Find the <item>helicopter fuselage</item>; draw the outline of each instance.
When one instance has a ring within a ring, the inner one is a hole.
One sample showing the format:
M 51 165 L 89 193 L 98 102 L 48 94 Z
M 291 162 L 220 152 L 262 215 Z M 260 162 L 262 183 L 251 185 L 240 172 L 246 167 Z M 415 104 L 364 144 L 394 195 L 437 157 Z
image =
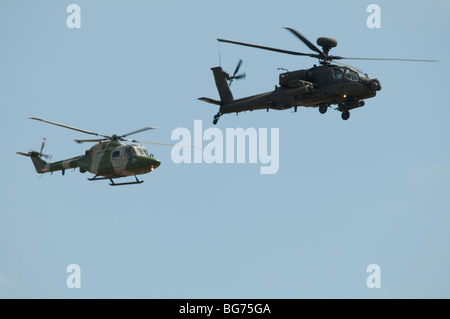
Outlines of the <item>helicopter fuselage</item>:
M 115 141 L 109 142 L 101 142 L 90 148 L 82 158 L 78 160 L 80 172 L 87 171 L 99 176 L 109 177 L 120 176 L 133 176 L 147 173 L 155 169 L 160 165 L 160 161 L 150 155 L 145 147 L 137 145 L 129 145 Z
M 381 85 L 377 79 L 371 79 L 364 73 L 353 68 L 334 65 L 330 64 L 319 66 L 315 66 L 311 69 L 288 72 L 280 74 L 279 85 L 272 91 L 244 98 L 233 100 L 228 103 L 222 104 L 219 112 L 222 114 L 261 109 L 268 109 L 283 110 L 298 106 L 313 107 L 329 106 L 335 104 L 339 105 L 339 110 L 343 112 L 365 105 L 361 101 L 375 96 L 377 91 L 381 90 Z

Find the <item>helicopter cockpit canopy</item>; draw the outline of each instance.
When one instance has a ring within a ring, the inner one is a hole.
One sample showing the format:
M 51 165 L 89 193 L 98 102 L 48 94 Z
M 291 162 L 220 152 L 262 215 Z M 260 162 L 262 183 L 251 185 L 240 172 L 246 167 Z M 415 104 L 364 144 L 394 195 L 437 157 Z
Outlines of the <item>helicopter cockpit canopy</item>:
M 360 78 L 361 79 L 369 79 L 368 75 L 362 71 L 355 68 L 345 67 L 335 66 L 332 71 L 333 78 L 336 79 L 341 79 L 343 78 L 349 80 L 353 82 L 358 82 Z
M 131 154 L 134 156 L 134 155 L 145 156 L 149 156 L 149 154 L 146 148 L 142 146 L 138 145 L 132 145 L 130 146 L 129 146 Z
M 354 71 L 350 69 L 346 68 L 344 71 L 344 75 L 343 76 L 344 78 L 349 80 L 353 82 L 358 82 L 359 78 L 357 72 Z
M 129 158 L 133 158 L 136 156 L 150 156 L 150 155 L 145 147 L 138 145 L 128 145 L 125 150 L 126 156 Z

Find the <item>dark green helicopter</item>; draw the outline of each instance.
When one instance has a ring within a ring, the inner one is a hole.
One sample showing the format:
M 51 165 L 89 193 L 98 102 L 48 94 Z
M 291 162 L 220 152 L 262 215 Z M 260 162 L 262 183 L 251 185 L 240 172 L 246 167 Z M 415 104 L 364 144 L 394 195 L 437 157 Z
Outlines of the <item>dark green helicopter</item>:
M 219 42 L 224 42 L 287 54 L 317 58 L 320 64 L 309 69 L 290 71 L 280 74 L 279 79 L 279 85 L 272 91 L 235 100 L 230 89 L 230 85 L 233 80 L 245 78 L 245 73 L 237 75 L 243 60 L 239 60 L 232 77 L 220 67 L 211 68 L 220 97 L 220 101 L 204 97 L 199 98 L 199 100 L 221 106 L 218 113 L 214 117 L 213 124 L 217 124 L 221 115 L 229 113 L 236 113 L 261 109 L 285 110 L 294 107 L 295 113 L 298 106 L 311 107 L 318 107 L 320 113 L 324 114 L 331 105 L 337 105 L 336 110 L 340 111 L 343 120 L 349 119 L 351 110 L 366 105 L 364 100 L 376 96 L 377 91 L 381 91 L 381 85 L 379 80 L 375 78 L 371 79 L 367 74 L 354 67 L 339 63 L 333 65 L 332 60 L 350 59 L 355 60 L 380 60 L 403 61 L 437 62 L 433 60 L 379 58 L 353 58 L 329 55 L 330 49 L 337 46 L 337 40 L 326 37 L 317 38 L 317 44 L 323 49 L 320 49 L 294 29 L 286 28 L 311 49 L 314 53 L 303 53 L 222 39 L 218 39 Z
M 48 158 L 50 157 L 42 153 L 45 143 L 45 137 L 42 143 L 40 152 L 35 151 L 31 151 L 27 153 L 21 152 L 17 152 L 17 154 L 30 157 L 35 167 L 36 171 L 40 174 L 62 171 L 63 176 L 66 169 L 79 168 L 80 173 L 90 172 L 96 176 L 87 179 L 90 181 L 105 180 L 106 179 L 110 180 L 112 186 L 139 184 L 144 181 L 138 180 L 137 175 L 145 174 L 150 172 L 160 166 L 161 161 L 148 153 L 147 149 L 143 146 L 135 144 L 126 144 L 122 142 L 142 143 L 173 146 L 173 144 L 167 144 L 132 140 L 125 138 L 130 135 L 138 133 L 155 128 L 156 127 L 148 127 L 122 135 L 105 135 L 33 117 L 31 119 L 70 129 L 87 134 L 98 136 L 101 138 L 93 139 L 74 140 L 78 143 L 91 142 L 97 143 L 81 155 L 67 159 L 51 163 L 46 161 L 41 157 Z M 135 176 L 135 181 L 119 183 L 115 183 L 113 179 L 124 178 L 122 177 Z

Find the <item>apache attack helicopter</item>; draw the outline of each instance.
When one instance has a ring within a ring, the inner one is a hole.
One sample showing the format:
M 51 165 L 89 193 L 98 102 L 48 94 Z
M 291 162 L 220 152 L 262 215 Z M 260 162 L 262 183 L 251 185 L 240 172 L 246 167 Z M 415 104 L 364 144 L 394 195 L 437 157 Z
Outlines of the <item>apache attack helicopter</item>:
M 347 120 L 350 116 L 350 110 L 364 106 L 364 100 L 375 96 L 377 91 L 381 91 L 381 85 L 378 79 L 370 79 L 368 75 L 354 67 L 336 62 L 340 65 L 332 64 L 333 60 L 349 59 L 356 60 L 380 60 L 403 61 L 437 62 L 433 60 L 378 58 L 352 58 L 329 55 L 330 49 L 337 46 L 337 40 L 326 37 L 318 37 L 317 44 L 323 49 L 321 50 L 294 29 L 286 28 L 311 49 L 314 53 L 304 53 L 221 39 L 217 39 L 218 41 L 299 56 L 306 56 L 317 58 L 320 64 L 304 70 L 288 71 L 279 75 L 279 86 L 274 86 L 276 90 L 235 100 L 229 87 L 233 80 L 244 78 L 246 74 L 237 74 L 243 60 L 239 61 L 232 77 L 219 66 L 212 69 L 219 95 L 220 101 L 204 97 L 199 98 L 199 100 L 221 106 L 218 113 L 214 117 L 213 124 L 217 124 L 219 118 L 223 114 L 264 109 L 284 110 L 294 107 L 295 113 L 298 106 L 311 107 L 318 107 L 320 113 L 324 114 L 331 105 L 337 105 L 336 110 L 340 111 L 343 120 Z
M 89 142 L 98 142 L 82 155 L 52 163 L 45 162 L 42 157 L 49 158 L 49 156 L 42 153 L 45 143 L 45 137 L 41 146 L 40 152 L 35 151 L 31 151 L 27 153 L 17 152 L 17 154 L 30 157 L 35 167 L 36 171 L 40 174 L 57 171 L 62 171 L 63 176 L 66 169 L 79 168 L 80 173 L 84 173 L 87 171 L 95 175 L 93 178 L 88 178 L 88 180 L 93 181 L 109 179 L 112 182 L 108 185 L 114 186 L 134 184 L 141 184 L 143 181 L 138 180 L 137 175 L 145 174 L 152 171 L 160 166 L 161 162 L 150 154 L 145 147 L 134 144 L 126 145 L 123 141 L 135 143 L 143 143 L 159 145 L 167 145 L 171 146 L 173 144 L 167 144 L 138 141 L 124 138 L 127 136 L 155 128 L 156 127 L 148 127 L 119 136 L 117 135 L 108 136 L 57 123 L 33 117 L 31 119 L 55 125 L 88 134 L 103 137 L 98 139 L 78 140 L 74 140 L 78 143 Z M 116 183 L 112 180 L 128 176 L 135 176 L 136 181 L 121 183 Z

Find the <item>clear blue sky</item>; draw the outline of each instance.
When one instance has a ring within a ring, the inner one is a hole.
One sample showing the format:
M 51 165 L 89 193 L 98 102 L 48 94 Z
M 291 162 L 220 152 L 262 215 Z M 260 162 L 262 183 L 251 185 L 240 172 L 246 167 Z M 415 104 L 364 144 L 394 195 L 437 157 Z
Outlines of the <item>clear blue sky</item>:
M 450 298 L 450 162 L 448 93 L 450 1 L 168 1 L 6 1 L 0 2 L 0 88 L 2 155 L 0 218 L 0 298 Z M 274 175 L 259 175 L 260 164 L 173 164 L 170 147 L 157 146 L 148 148 L 163 163 L 156 171 L 143 176 L 144 184 L 112 188 L 105 183 L 85 180 L 93 175 L 70 171 L 39 177 L 28 158 L 17 156 L 16 151 L 38 150 L 43 137 L 47 138 L 46 152 L 58 160 L 82 154 L 89 146 L 72 142 L 87 135 L 27 119 L 33 116 L 107 134 L 126 133 L 151 124 L 159 129 L 135 135 L 138 139 L 169 143 L 172 130 L 181 126 L 193 130 L 194 120 L 202 120 L 204 130 L 210 126 L 217 107 L 197 100 L 201 96 L 219 98 L 210 68 L 220 64 L 231 73 L 240 57 L 248 77 L 231 85 L 235 98 L 272 90 L 278 82 L 279 66 L 291 70 L 311 67 L 316 60 L 218 43 L 216 37 L 306 52 L 307 47 L 282 27 L 293 27 L 314 42 L 321 35 L 339 40 L 332 53 L 341 56 L 437 59 L 438 63 L 347 61 L 379 79 L 384 89 L 361 109 L 355 109 L 347 122 L 335 111 L 322 115 L 315 109 L 256 112 L 221 117 L 218 128 L 280 128 L 280 170 Z M 66 28 L 66 7 L 73 2 L 81 6 L 81 29 Z M 81 289 L 66 288 L 66 266 L 77 263 L 81 268 Z M 381 29 L 368 29 L 366 7 L 373 2 L 381 7 Z M 368 264 L 381 266 L 381 289 L 369 289 L 366 285 Z

